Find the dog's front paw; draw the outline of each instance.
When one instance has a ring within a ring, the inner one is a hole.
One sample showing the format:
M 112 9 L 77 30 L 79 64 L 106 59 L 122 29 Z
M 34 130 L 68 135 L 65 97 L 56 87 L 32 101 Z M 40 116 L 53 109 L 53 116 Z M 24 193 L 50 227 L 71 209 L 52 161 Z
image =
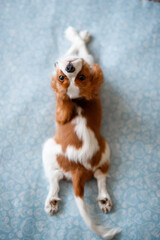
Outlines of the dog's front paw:
M 112 207 L 112 203 L 110 198 L 108 195 L 107 197 L 102 199 L 98 200 L 98 204 L 101 210 L 105 213 L 106 213 L 110 212 Z
M 87 43 L 89 43 L 90 39 L 91 41 L 91 36 L 89 32 L 86 30 L 84 30 L 79 33 L 79 34 L 82 40 L 83 40 Z
M 51 214 L 49 215 L 53 215 L 58 211 L 59 205 L 59 200 L 58 200 L 53 197 L 51 198 L 47 198 L 45 204 L 45 209 L 46 213 Z
M 72 42 L 74 39 L 76 35 L 77 37 L 77 32 L 74 28 L 70 26 L 70 27 L 67 28 L 65 32 L 65 34 L 66 38 Z

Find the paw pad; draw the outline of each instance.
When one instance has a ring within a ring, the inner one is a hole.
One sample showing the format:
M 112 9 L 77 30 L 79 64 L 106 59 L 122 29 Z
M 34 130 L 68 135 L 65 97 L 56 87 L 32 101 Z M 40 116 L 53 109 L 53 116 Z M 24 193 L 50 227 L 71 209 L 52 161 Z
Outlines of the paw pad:
M 107 204 L 105 203 L 109 200 L 107 198 L 99 201 L 103 204 Z
M 60 202 L 56 200 L 52 198 L 53 199 L 47 199 L 45 205 L 45 210 L 48 214 L 53 215 L 58 211 L 59 203 Z
M 55 205 L 57 204 L 57 200 L 52 200 L 50 203 L 50 204 Z
M 99 206 L 101 210 L 105 213 L 107 213 L 111 211 L 112 203 L 110 199 L 109 198 L 105 198 L 103 199 L 98 201 Z

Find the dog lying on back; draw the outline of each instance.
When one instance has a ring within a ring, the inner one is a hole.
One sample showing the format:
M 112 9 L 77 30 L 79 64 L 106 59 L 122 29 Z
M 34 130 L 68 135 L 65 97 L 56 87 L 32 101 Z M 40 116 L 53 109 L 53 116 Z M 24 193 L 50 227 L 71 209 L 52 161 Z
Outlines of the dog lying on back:
M 103 74 L 100 66 L 94 63 L 94 59 L 88 52 L 86 45 L 89 41 L 90 37 L 88 31 L 82 31 L 78 34 L 71 26 L 66 31 L 66 36 L 73 44 L 66 55 L 56 63 L 54 75 L 52 79 L 52 86 L 56 96 L 56 133 L 54 137 L 50 139 L 44 144 L 43 153 L 43 162 L 46 175 L 50 183 L 50 189 L 45 204 L 45 211 L 51 215 L 55 214 L 58 210 L 59 203 L 60 199 L 58 194 L 59 190 L 59 181 L 64 178 L 72 180 L 73 184 L 74 193 L 77 205 L 84 220 L 89 227 L 98 234 L 107 239 L 110 239 L 116 235 L 119 231 L 119 229 L 111 229 L 107 231 L 96 225 L 89 216 L 84 200 L 84 187 L 86 182 L 94 177 L 97 179 L 98 191 L 98 203 L 101 210 L 106 213 L 110 211 L 112 205 L 111 200 L 106 188 L 106 176 L 109 170 L 110 158 L 110 150 L 106 140 L 100 135 L 100 131 L 102 114 L 101 104 L 99 94 L 101 85 L 103 81 Z

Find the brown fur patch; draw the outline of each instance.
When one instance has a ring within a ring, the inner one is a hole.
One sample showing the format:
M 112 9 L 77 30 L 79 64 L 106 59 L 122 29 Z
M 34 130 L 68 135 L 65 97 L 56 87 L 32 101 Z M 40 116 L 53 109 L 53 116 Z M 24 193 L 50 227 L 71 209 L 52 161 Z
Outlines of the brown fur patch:
M 60 124 L 65 124 L 65 123 L 70 121 L 75 115 L 76 114 L 75 109 L 75 105 L 70 99 L 66 99 L 64 100 L 58 97 L 57 96 L 56 109 L 56 121 Z
M 52 80 L 51 85 L 55 92 L 57 97 L 61 97 L 60 98 L 65 100 L 70 98 L 66 95 L 66 94 L 69 84 L 69 80 L 65 74 L 59 69 L 58 68 L 56 74 L 53 78 L 52 76 Z M 59 76 L 62 75 L 64 76 L 64 80 L 62 83 L 59 79 Z
M 87 181 L 93 178 L 93 172 L 89 170 L 87 170 L 84 166 L 79 163 L 77 163 L 70 161 L 65 157 L 61 155 L 59 155 L 58 157 L 57 155 L 57 160 L 60 167 L 66 172 L 70 172 L 72 175 L 72 179 L 74 192 L 75 196 L 79 197 L 83 197 L 84 193 L 84 186 L 86 182 Z
M 86 87 L 88 88 L 82 89 L 81 88 L 81 93 L 87 100 L 91 100 L 97 98 L 99 95 L 101 85 L 103 81 L 103 73 L 99 65 L 95 64 L 94 63 L 91 70 L 90 81 L 90 86 Z
M 100 169 L 102 173 L 106 174 L 109 170 L 110 164 L 111 163 L 107 162 L 103 164 L 99 169 Z
M 67 123 L 62 125 L 57 125 L 55 138 L 54 138 L 57 143 L 60 144 L 61 144 L 63 152 L 65 153 L 67 146 L 73 146 L 78 149 L 78 148 L 82 147 L 82 141 L 80 140 L 79 139 L 76 134 L 74 130 L 75 125 L 70 122 Z
M 92 86 L 90 85 L 92 85 L 91 78 L 91 74 L 90 67 L 88 63 L 84 63 L 84 62 L 83 60 L 83 65 L 82 69 L 78 74 L 75 80 L 75 84 L 79 87 L 80 93 L 80 97 L 88 98 L 88 95 L 90 95 L 90 90 Z M 84 80 L 80 80 L 79 77 L 80 75 L 84 75 L 86 78 Z
M 90 67 L 88 63 L 86 63 L 83 59 L 83 65 L 82 69 L 78 74 L 75 80 L 76 85 L 79 87 L 80 91 L 80 97 L 82 97 L 88 100 L 94 99 L 99 95 L 100 87 L 103 81 L 103 73 L 99 65 L 95 64 L 93 64 L 92 70 Z M 86 77 L 85 79 L 81 81 L 78 77 L 81 75 L 85 75 Z
M 76 99 L 71 101 L 83 109 L 82 114 L 82 116 L 86 118 L 87 120 L 87 125 L 95 134 L 98 140 L 100 137 L 100 131 L 102 115 L 102 111 L 101 106 L 100 99 L 98 98 L 88 101 L 84 98 L 80 99 Z

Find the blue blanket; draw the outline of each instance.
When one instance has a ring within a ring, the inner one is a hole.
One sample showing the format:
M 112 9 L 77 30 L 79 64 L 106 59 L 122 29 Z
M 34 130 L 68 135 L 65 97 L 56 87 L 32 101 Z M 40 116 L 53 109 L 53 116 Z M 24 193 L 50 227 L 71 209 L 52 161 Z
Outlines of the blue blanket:
M 96 180 L 88 182 L 85 189 L 85 197 L 90 215 L 103 226 L 120 227 L 123 232 L 116 238 L 123 240 L 144 240 L 160 239 L 160 96 L 160 4 L 138 0 L 125 1 L 121 0 L 100 0 L 64 1 L 52 0 L 48 1 L 40 0 L 13 0 L 0 1 L 0 239 L 11 240 L 21 239 L 26 240 L 68 240 L 73 239 L 94 240 L 101 239 L 90 231 L 81 218 L 78 211 L 74 200 L 71 182 L 62 181 L 60 195 L 62 199 L 59 212 L 53 217 L 47 216 L 44 210 L 44 202 L 48 192 L 48 183 L 44 175 L 41 154 L 44 141 L 55 134 L 55 122 L 54 117 L 55 99 L 50 85 L 54 62 L 69 49 L 70 43 L 64 38 L 64 30 L 70 25 L 79 30 L 88 29 L 94 38 L 89 46 L 90 50 L 103 70 L 105 80 L 102 91 L 103 117 L 102 134 L 107 138 L 112 150 L 111 165 L 107 182 L 108 190 L 112 198 L 114 205 L 112 212 L 106 215 L 100 212 L 96 201 L 97 193 Z

